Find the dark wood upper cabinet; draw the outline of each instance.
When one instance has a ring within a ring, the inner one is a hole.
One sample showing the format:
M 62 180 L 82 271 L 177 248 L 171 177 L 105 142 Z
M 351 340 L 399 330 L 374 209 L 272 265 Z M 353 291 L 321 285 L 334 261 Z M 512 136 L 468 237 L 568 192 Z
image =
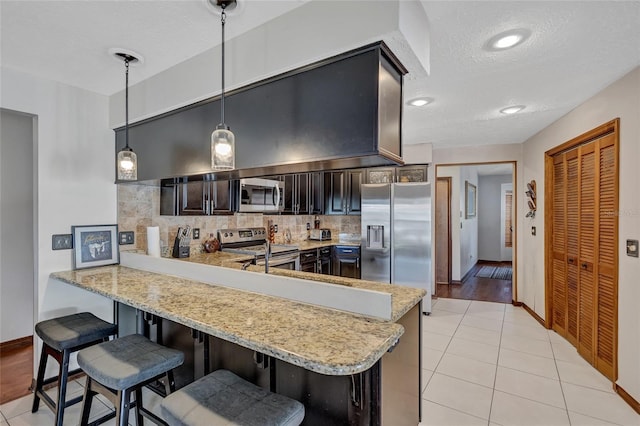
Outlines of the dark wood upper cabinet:
M 360 186 L 363 182 L 363 170 L 348 170 L 325 172 L 325 214 L 346 215 L 357 215 L 361 213 L 361 197 Z
M 235 181 L 208 181 L 204 180 L 187 182 L 186 179 L 166 179 L 161 182 L 160 215 L 198 215 L 231 214 L 235 211 L 234 198 Z
M 229 172 L 216 172 L 214 180 L 228 180 L 244 177 L 302 173 L 402 163 L 401 152 L 402 76 L 406 71 L 383 42 L 379 42 L 268 79 L 228 93 L 225 99 L 225 120 L 236 136 L 236 170 Z M 138 181 L 189 176 L 213 173 L 210 164 L 210 135 L 220 120 L 219 96 L 129 125 L 129 143 L 138 156 Z M 116 153 L 124 146 L 124 127 L 116 130 Z

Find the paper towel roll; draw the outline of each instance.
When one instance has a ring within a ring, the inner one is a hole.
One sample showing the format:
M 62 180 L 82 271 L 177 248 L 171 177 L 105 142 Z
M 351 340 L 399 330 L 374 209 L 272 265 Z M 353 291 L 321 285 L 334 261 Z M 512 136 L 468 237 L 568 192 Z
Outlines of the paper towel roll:
M 159 227 L 147 227 L 147 255 L 155 257 L 161 257 L 160 248 L 160 244 Z

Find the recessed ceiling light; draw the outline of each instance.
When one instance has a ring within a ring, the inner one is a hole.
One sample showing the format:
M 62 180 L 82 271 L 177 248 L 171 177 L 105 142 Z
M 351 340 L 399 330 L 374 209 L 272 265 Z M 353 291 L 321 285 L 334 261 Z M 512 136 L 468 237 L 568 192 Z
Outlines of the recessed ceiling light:
M 427 97 L 420 97 L 409 100 L 407 103 L 408 105 L 415 106 L 419 107 L 427 105 L 433 102 L 434 100 L 433 98 Z
M 485 49 L 492 51 L 500 51 L 514 47 L 523 42 L 530 36 L 531 32 L 526 29 L 516 29 L 512 30 L 506 31 L 491 37 L 485 44 Z
M 521 105 L 514 105 L 516 106 L 511 106 L 504 108 L 500 110 L 501 113 L 509 115 L 512 114 L 519 112 L 525 108 L 525 106 Z

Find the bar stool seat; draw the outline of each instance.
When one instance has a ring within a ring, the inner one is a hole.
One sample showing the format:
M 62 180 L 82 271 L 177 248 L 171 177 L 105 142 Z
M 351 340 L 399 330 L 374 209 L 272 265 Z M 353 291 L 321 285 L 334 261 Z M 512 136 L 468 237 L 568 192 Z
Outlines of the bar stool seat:
M 131 392 L 135 391 L 136 399 L 135 403 L 138 425 L 142 424 L 142 415 L 159 424 L 167 424 L 142 406 L 142 387 L 167 375 L 169 392 L 173 391 L 175 386 L 172 373 L 173 369 L 181 365 L 184 360 L 184 354 L 180 351 L 159 345 L 140 335 L 134 334 L 83 349 L 78 354 L 78 363 L 87 375 L 87 380 L 83 405 L 81 424 L 87 425 L 93 396 L 99 393 L 108 398 L 116 407 L 115 418 L 118 425 L 127 425 L 130 405 L 130 398 Z M 98 424 L 115 416 L 108 415 L 92 424 Z
M 168 396 L 161 402 L 161 413 L 171 426 L 201 426 L 224 425 L 262 426 L 270 425 L 297 426 L 303 421 L 305 413 L 304 407 L 300 402 L 284 396 L 270 392 L 244 380 L 229 371 L 220 369 L 196 381 Z
M 40 399 L 56 414 L 56 425 L 63 425 L 64 408 L 81 401 L 81 396 L 66 402 L 66 388 L 69 374 L 74 374 L 80 370 L 68 372 L 70 354 L 74 352 L 106 340 L 117 333 L 117 326 L 111 323 L 102 320 L 87 311 L 79 313 L 42 321 L 36 324 L 35 329 L 36 334 L 42 339 L 43 343 L 34 393 L 32 412 L 38 412 Z M 59 363 L 59 375 L 44 380 L 47 362 L 49 355 Z M 52 400 L 44 391 L 43 386 L 58 381 L 58 393 L 56 401 Z

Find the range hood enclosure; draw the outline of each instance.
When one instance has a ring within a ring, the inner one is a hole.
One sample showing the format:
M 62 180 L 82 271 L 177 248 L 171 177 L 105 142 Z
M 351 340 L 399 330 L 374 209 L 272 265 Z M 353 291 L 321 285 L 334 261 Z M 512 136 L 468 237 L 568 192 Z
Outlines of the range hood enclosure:
M 138 153 L 138 181 L 207 174 L 207 179 L 231 179 L 275 174 L 395 164 L 401 164 L 402 76 L 407 72 L 383 42 L 379 42 L 239 89 L 225 95 L 225 118 L 236 137 L 236 170 L 225 172 L 212 172 L 210 162 L 210 136 L 220 116 L 220 99 L 216 97 L 151 118 L 129 126 L 129 141 Z M 124 146 L 124 127 L 116 131 L 116 152 Z

